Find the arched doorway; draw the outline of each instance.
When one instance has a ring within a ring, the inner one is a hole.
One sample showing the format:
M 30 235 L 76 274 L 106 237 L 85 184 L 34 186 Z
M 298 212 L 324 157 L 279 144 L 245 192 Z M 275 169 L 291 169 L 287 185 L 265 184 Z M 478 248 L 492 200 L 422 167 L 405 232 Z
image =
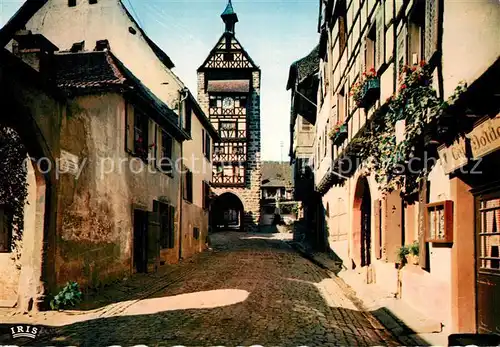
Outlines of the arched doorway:
M 366 178 L 363 177 L 358 180 L 355 191 L 353 211 L 353 256 L 355 264 L 358 264 L 362 267 L 371 265 L 371 196 L 368 182 Z
M 239 197 L 232 193 L 226 192 L 215 198 L 212 204 L 210 214 L 210 218 L 212 229 L 212 231 L 232 230 L 239 231 L 244 230 L 244 207 L 242 202 Z

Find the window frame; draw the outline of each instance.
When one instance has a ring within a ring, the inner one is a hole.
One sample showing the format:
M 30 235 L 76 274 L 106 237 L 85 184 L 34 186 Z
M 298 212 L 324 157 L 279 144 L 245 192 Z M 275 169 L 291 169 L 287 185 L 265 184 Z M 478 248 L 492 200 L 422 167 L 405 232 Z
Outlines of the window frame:
M 184 170 L 183 191 L 183 198 L 186 202 L 193 203 L 193 175 L 192 171 L 185 167 Z

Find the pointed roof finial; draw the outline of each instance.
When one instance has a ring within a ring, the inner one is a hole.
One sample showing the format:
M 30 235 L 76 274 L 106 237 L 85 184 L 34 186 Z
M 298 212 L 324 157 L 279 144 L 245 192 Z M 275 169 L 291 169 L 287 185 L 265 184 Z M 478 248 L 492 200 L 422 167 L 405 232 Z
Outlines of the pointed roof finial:
M 236 13 L 232 5 L 232 1 L 228 0 L 228 3 L 224 11 L 221 15 L 221 17 L 223 20 L 226 26 L 226 32 L 229 32 L 234 33 L 235 23 L 238 22 L 238 18 Z

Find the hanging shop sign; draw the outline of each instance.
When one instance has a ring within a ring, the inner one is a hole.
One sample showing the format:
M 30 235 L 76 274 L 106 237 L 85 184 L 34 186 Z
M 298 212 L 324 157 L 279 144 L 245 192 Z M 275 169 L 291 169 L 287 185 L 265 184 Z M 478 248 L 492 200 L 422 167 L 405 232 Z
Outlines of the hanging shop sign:
M 443 145 L 438 148 L 438 152 L 441 163 L 444 170 L 445 174 L 449 174 L 458 169 L 464 166 L 468 163 L 468 159 L 466 153 L 466 145 L 465 138 L 460 138 L 449 146 Z
M 500 148 L 500 112 L 495 118 L 487 120 L 476 127 L 468 134 L 465 136 L 471 140 L 470 141 L 473 158 L 476 160 Z

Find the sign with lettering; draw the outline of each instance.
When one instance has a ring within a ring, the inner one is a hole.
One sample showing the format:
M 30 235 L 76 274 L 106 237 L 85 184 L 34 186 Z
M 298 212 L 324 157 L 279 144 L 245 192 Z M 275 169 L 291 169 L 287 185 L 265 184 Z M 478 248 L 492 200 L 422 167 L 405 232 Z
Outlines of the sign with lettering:
M 445 174 L 448 174 L 462 167 L 467 164 L 468 160 L 466 153 L 466 149 L 465 138 L 460 138 L 449 146 L 443 145 L 438 148 L 438 152 Z
M 78 156 L 63 150 L 61 150 L 59 166 L 62 173 L 78 174 L 79 166 L 79 160 Z
M 476 160 L 500 148 L 500 113 L 495 118 L 487 120 L 476 127 L 468 134 L 465 136 L 470 139 L 470 140 L 473 157 Z

